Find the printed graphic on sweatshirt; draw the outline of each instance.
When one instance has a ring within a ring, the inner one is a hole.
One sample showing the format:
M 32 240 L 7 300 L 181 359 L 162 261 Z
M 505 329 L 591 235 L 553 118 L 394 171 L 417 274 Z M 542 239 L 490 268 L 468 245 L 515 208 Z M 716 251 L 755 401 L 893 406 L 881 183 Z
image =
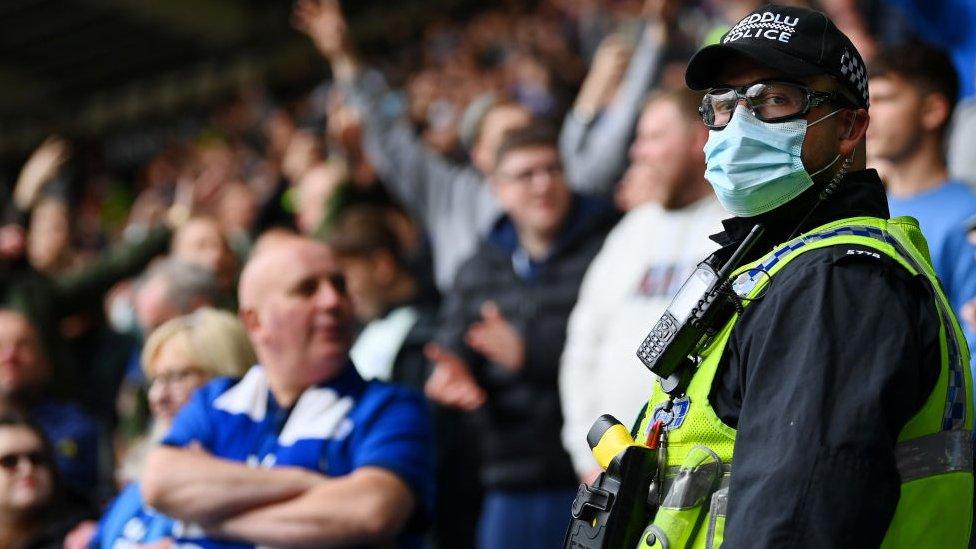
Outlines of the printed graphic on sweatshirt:
M 658 264 L 650 265 L 640 279 L 635 293 L 637 296 L 650 298 L 657 297 L 671 297 L 677 292 L 681 285 L 693 269 L 694 265 L 681 265 L 673 264 Z

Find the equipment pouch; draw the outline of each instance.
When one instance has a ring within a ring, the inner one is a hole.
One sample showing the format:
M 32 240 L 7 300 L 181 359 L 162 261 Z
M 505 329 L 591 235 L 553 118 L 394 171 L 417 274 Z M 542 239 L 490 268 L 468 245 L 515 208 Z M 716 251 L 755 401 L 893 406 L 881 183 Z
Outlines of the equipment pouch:
M 709 512 L 711 497 L 718 487 L 723 473 L 722 463 L 717 455 L 711 450 L 703 446 L 696 446 L 690 450 L 685 460 L 669 483 L 664 500 L 656 514 L 653 523 L 644 530 L 641 548 L 667 549 L 687 549 L 692 547 L 699 534 L 706 534 L 702 529 Z

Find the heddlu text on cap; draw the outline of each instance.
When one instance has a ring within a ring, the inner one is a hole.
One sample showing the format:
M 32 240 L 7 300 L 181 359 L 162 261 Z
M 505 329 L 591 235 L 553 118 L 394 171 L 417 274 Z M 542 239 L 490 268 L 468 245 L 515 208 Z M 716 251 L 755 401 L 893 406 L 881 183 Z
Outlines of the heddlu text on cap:
M 788 43 L 800 19 L 770 12 L 763 12 L 754 14 L 740 22 L 727 33 L 722 43 L 733 42 L 743 38 L 760 38 Z

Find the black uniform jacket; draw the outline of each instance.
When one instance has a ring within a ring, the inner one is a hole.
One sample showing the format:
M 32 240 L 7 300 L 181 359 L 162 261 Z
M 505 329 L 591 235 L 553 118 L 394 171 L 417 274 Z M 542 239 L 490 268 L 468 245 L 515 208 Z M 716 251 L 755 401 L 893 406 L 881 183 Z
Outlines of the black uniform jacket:
M 940 369 L 939 324 L 933 293 L 921 277 L 914 277 L 883 254 L 847 254 L 855 246 L 842 245 L 806 252 L 775 274 L 764 297 L 747 307 L 733 331 L 721 361 L 710 399 L 721 420 L 737 429 L 724 548 L 877 547 L 882 540 L 898 503 L 900 482 L 893 452 L 898 434 L 909 419 L 918 412 L 934 386 Z M 756 222 L 765 224 L 766 232 L 748 260 L 755 260 L 793 235 L 802 218 L 813 208 L 813 212 L 798 230 L 805 232 L 830 221 L 857 216 L 889 217 L 885 193 L 876 172 L 869 170 L 847 174 L 834 193 L 814 209 L 820 188 L 814 187 L 786 205 L 755 218 L 737 218 L 724 221 L 725 231 L 712 238 L 729 247 L 740 241 Z

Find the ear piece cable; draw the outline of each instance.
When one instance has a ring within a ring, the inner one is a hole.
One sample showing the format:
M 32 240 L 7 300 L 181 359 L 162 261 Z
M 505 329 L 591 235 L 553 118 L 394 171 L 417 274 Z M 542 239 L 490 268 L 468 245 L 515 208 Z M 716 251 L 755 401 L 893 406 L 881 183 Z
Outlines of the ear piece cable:
M 821 191 L 816 202 L 813 206 L 804 216 L 786 240 L 787 241 L 792 240 L 799 232 L 802 226 L 807 222 L 810 217 L 825 200 L 835 192 L 841 180 L 845 177 L 853 162 L 853 152 L 845 158 L 841 166 Z
M 738 293 L 734 287 L 735 281 L 726 279 L 721 288 L 721 292 L 732 304 L 736 310 L 737 314 L 742 315 L 745 309 L 745 304 L 761 300 L 765 295 L 773 281 L 773 278 L 766 269 L 760 267 L 752 269 L 742 274 L 750 273 L 751 278 L 761 275 L 766 277 L 768 281 L 754 297 L 746 297 Z
M 807 221 L 813 213 L 829 196 L 835 192 L 837 187 L 852 165 L 855 152 L 852 150 L 850 154 L 844 160 L 841 166 L 831 179 L 825 186 L 820 193 L 817 201 L 814 205 L 801 220 L 790 235 L 786 240 L 788 241 L 792 239 L 798 234 L 800 229 Z M 853 131 L 857 120 L 857 113 L 855 110 L 850 127 L 845 138 L 849 138 L 853 135 Z
M 732 304 L 735 309 L 737 314 L 740 316 L 744 313 L 744 308 L 743 301 L 746 301 L 747 299 L 739 296 L 732 286 L 732 280 L 726 280 L 722 286 L 721 291 Z

